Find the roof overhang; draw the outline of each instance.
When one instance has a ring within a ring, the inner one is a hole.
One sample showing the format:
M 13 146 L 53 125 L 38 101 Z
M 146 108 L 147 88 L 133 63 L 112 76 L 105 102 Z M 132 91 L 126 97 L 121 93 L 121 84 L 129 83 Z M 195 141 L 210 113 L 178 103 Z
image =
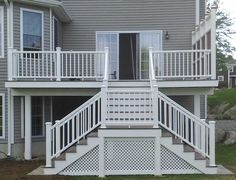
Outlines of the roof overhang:
M 26 4 L 39 6 L 44 7 L 48 7 L 52 9 L 55 14 L 60 20 L 62 22 L 66 23 L 71 22 L 72 19 L 71 19 L 70 15 L 69 15 L 64 7 L 62 2 L 57 0 L 12 0 L 15 2 L 22 3 Z

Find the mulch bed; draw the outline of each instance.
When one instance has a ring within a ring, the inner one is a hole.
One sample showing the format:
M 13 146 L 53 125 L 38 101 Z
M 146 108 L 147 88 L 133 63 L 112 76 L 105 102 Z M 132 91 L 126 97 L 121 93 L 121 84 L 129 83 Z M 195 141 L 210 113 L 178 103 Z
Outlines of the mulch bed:
M 0 160 L 0 180 L 72 180 L 76 179 L 74 177 L 62 176 L 32 176 L 26 175 L 41 165 L 45 164 L 44 163 L 43 161 L 34 160 L 30 161 L 20 161 L 4 159 L 5 160 Z

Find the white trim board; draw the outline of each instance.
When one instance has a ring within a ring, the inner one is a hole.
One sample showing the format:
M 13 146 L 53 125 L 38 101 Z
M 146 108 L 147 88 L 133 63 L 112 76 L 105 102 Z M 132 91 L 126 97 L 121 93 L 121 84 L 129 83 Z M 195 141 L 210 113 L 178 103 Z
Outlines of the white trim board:
M 5 139 L 5 94 L 4 93 L 0 93 L 0 95 L 2 98 L 2 136 L 0 136 L 0 139 Z
M 4 6 L 0 6 L 0 23 L 2 27 L 1 28 L 1 51 L 0 58 L 4 58 L 4 52 L 5 48 L 4 44 L 5 46 L 4 41 L 5 43 L 4 38 L 5 38 L 4 33 L 4 27 L 5 29 L 4 22 L 5 24 L 4 19 Z
M 23 51 L 23 13 L 24 11 L 37 13 L 41 14 L 42 22 L 42 41 L 41 39 L 42 43 L 41 41 L 42 45 L 42 52 L 44 49 L 44 11 L 32 9 L 24 8 L 20 8 L 20 50 Z

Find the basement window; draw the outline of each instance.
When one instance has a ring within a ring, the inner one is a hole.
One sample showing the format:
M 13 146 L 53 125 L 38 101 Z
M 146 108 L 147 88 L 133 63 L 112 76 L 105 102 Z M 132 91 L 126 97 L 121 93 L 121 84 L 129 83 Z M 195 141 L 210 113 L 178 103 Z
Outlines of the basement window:
M 220 81 L 224 81 L 224 76 L 218 76 L 218 80 Z

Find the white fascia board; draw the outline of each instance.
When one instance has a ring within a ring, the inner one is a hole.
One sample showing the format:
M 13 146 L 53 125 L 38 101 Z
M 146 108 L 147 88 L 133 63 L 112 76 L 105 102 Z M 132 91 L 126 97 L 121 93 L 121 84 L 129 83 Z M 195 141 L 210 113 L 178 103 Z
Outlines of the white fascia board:
M 157 83 L 158 87 L 162 88 L 169 87 L 183 87 L 187 88 L 192 87 L 218 87 L 218 80 L 208 80 L 210 81 L 204 80 L 200 80 L 196 81 L 158 81 Z

